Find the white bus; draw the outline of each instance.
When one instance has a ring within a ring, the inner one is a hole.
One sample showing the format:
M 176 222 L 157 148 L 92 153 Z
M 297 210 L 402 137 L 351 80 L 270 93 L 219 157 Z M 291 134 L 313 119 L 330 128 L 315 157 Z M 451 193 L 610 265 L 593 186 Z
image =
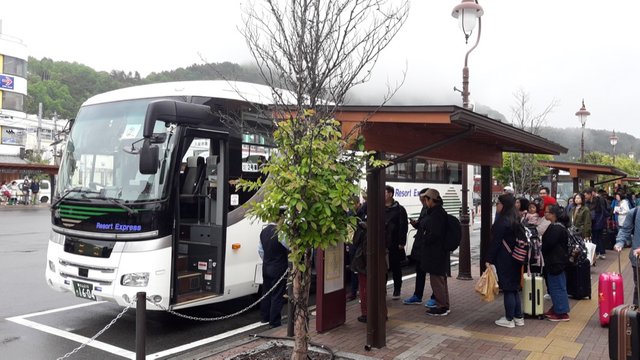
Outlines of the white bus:
M 256 270 L 260 260 L 256 249 L 263 224 L 245 218 L 245 208 L 240 206 L 251 198 L 258 199 L 260 194 L 236 191 L 234 183 L 238 178 L 255 179 L 262 175 L 258 170 L 272 152 L 271 138 L 273 123 L 264 104 L 271 104 L 269 88 L 261 85 L 221 81 L 192 81 L 147 85 L 117 90 L 92 97 L 83 104 L 74 122 L 64 151 L 52 206 L 52 231 L 47 254 L 46 279 L 51 288 L 91 300 L 107 300 L 126 306 L 141 290 L 162 307 L 177 309 L 223 301 L 257 293 Z M 154 168 L 144 170 L 143 159 Z
M 258 171 L 273 153 L 273 123 L 267 105 L 272 103 L 270 87 L 248 83 L 219 81 L 187 81 L 139 86 L 113 91 L 92 97 L 82 105 L 72 126 L 64 151 L 52 204 L 52 230 L 47 252 L 46 281 L 55 290 L 69 292 L 80 298 L 111 301 L 126 307 L 141 291 L 164 308 L 177 309 L 220 302 L 257 293 L 260 280 L 257 247 L 263 224 L 245 217 L 247 200 L 260 201 L 261 193 L 236 192 L 235 181 L 240 178 L 255 179 L 263 175 Z M 398 189 L 396 197 L 406 207 L 410 215 L 416 218 L 421 208 L 416 191 L 425 186 L 436 187 L 444 196 L 451 187 L 459 196 L 459 185 L 451 185 L 455 171 L 445 171 L 447 177 L 430 179 L 446 169 L 433 162 L 415 159 L 388 169 L 389 183 Z M 410 163 L 412 175 L 410 180 L 398 175 L 406 173 Z

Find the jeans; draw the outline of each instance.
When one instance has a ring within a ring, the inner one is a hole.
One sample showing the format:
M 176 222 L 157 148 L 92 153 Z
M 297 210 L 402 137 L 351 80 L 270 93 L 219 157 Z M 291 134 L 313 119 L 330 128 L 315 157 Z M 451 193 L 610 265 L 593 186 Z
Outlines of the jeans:
M 591 239 L 592 241 L 596 246 L 596 254 L 599 255 L 604 255 L 606 252 L 604 245 L 603 236 L 603 229 L 598 229 L 600 230 L 592 230 L 592 235 Z
M 511 321 L 515 317 L 519 318 L 523 318 L 523 314 L 520 295 L 517 291 L 503 291 L 504 300 L 505 316 L 507 320 Z
M 564 314 L 570 312 L 570 308 L 566 284 L 566 276 L 564 271 L 556 275 L 552 274 L 547 274 L 547 280 L 548 292 L 552 300 L 554 312 L 557 314 Z

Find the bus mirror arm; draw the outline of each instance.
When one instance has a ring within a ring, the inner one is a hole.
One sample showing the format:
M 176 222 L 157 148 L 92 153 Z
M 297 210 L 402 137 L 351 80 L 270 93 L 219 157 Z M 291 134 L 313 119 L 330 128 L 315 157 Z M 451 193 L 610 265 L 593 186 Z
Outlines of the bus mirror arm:
M 149 175 L 157 173 L 159 162 L 159 149 L 157 145 L 151 145 L 151 139 L 145 138 L 142 147 L 139 154 L 139 170 L 141 174 Z
M 213 121 L 214 116 L 209 106 L 170 100 L 157 100 L 149 103 L 146 112 L 143 133 L 145 139 L 152 137 L 156 121 L 162 121 L 171 123 L 191 125 L 197 125 L 206 121 Z

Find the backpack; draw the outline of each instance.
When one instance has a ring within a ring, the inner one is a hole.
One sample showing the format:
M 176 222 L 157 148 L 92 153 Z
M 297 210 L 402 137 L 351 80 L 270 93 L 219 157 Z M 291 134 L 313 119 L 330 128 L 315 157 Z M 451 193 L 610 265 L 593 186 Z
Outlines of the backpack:
M 447 251 L 453 252 L 459 247 L 461 239 L 461 227 L 460 222 L 457 218 L 450 214 L 446 214 L 446 226 L 444 244 L 443 248 Z
M 570 265 L 576 266 L 584 263 L 589 261 L 588 258 L 588 252 L 585 244 L 580 234 L 574 227 L 566 229 L 568 236 L 568 256 Z
M 512 250 L 505 241 L 506 240 L 502 240 L 504 246 L 507 251 L 516 262 L 520 264 L 526 264 L 529 260 L 530 253 L 531 247 L 530 236 L 527 234 L 528 230 L 521 224 L 516 225 L 518 226 L 514 226 L 514 230 L 516 237 L 515 244 Z
M 544 262 L 541 250 L 542 246 L 541 240 L 537 231 L 537 227 L 534 225 L 525 225 L 525 234 L 529 243 L 529 248 L 528 263 L 530 267 L 535 269 L 536 272 L 540 272 L 543 266 L 544 266 Z

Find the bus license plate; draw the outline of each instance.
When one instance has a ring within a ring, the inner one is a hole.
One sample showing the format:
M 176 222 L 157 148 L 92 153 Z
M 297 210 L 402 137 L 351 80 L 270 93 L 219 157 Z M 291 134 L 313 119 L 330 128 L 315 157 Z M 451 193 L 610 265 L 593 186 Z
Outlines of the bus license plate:
M 75 294 L 78 297 L 82 298 L 96 301 L 97 300 L 93 293 L 93 285 L 91 284 L 81 282 L 73 281 L 74 288 Z

